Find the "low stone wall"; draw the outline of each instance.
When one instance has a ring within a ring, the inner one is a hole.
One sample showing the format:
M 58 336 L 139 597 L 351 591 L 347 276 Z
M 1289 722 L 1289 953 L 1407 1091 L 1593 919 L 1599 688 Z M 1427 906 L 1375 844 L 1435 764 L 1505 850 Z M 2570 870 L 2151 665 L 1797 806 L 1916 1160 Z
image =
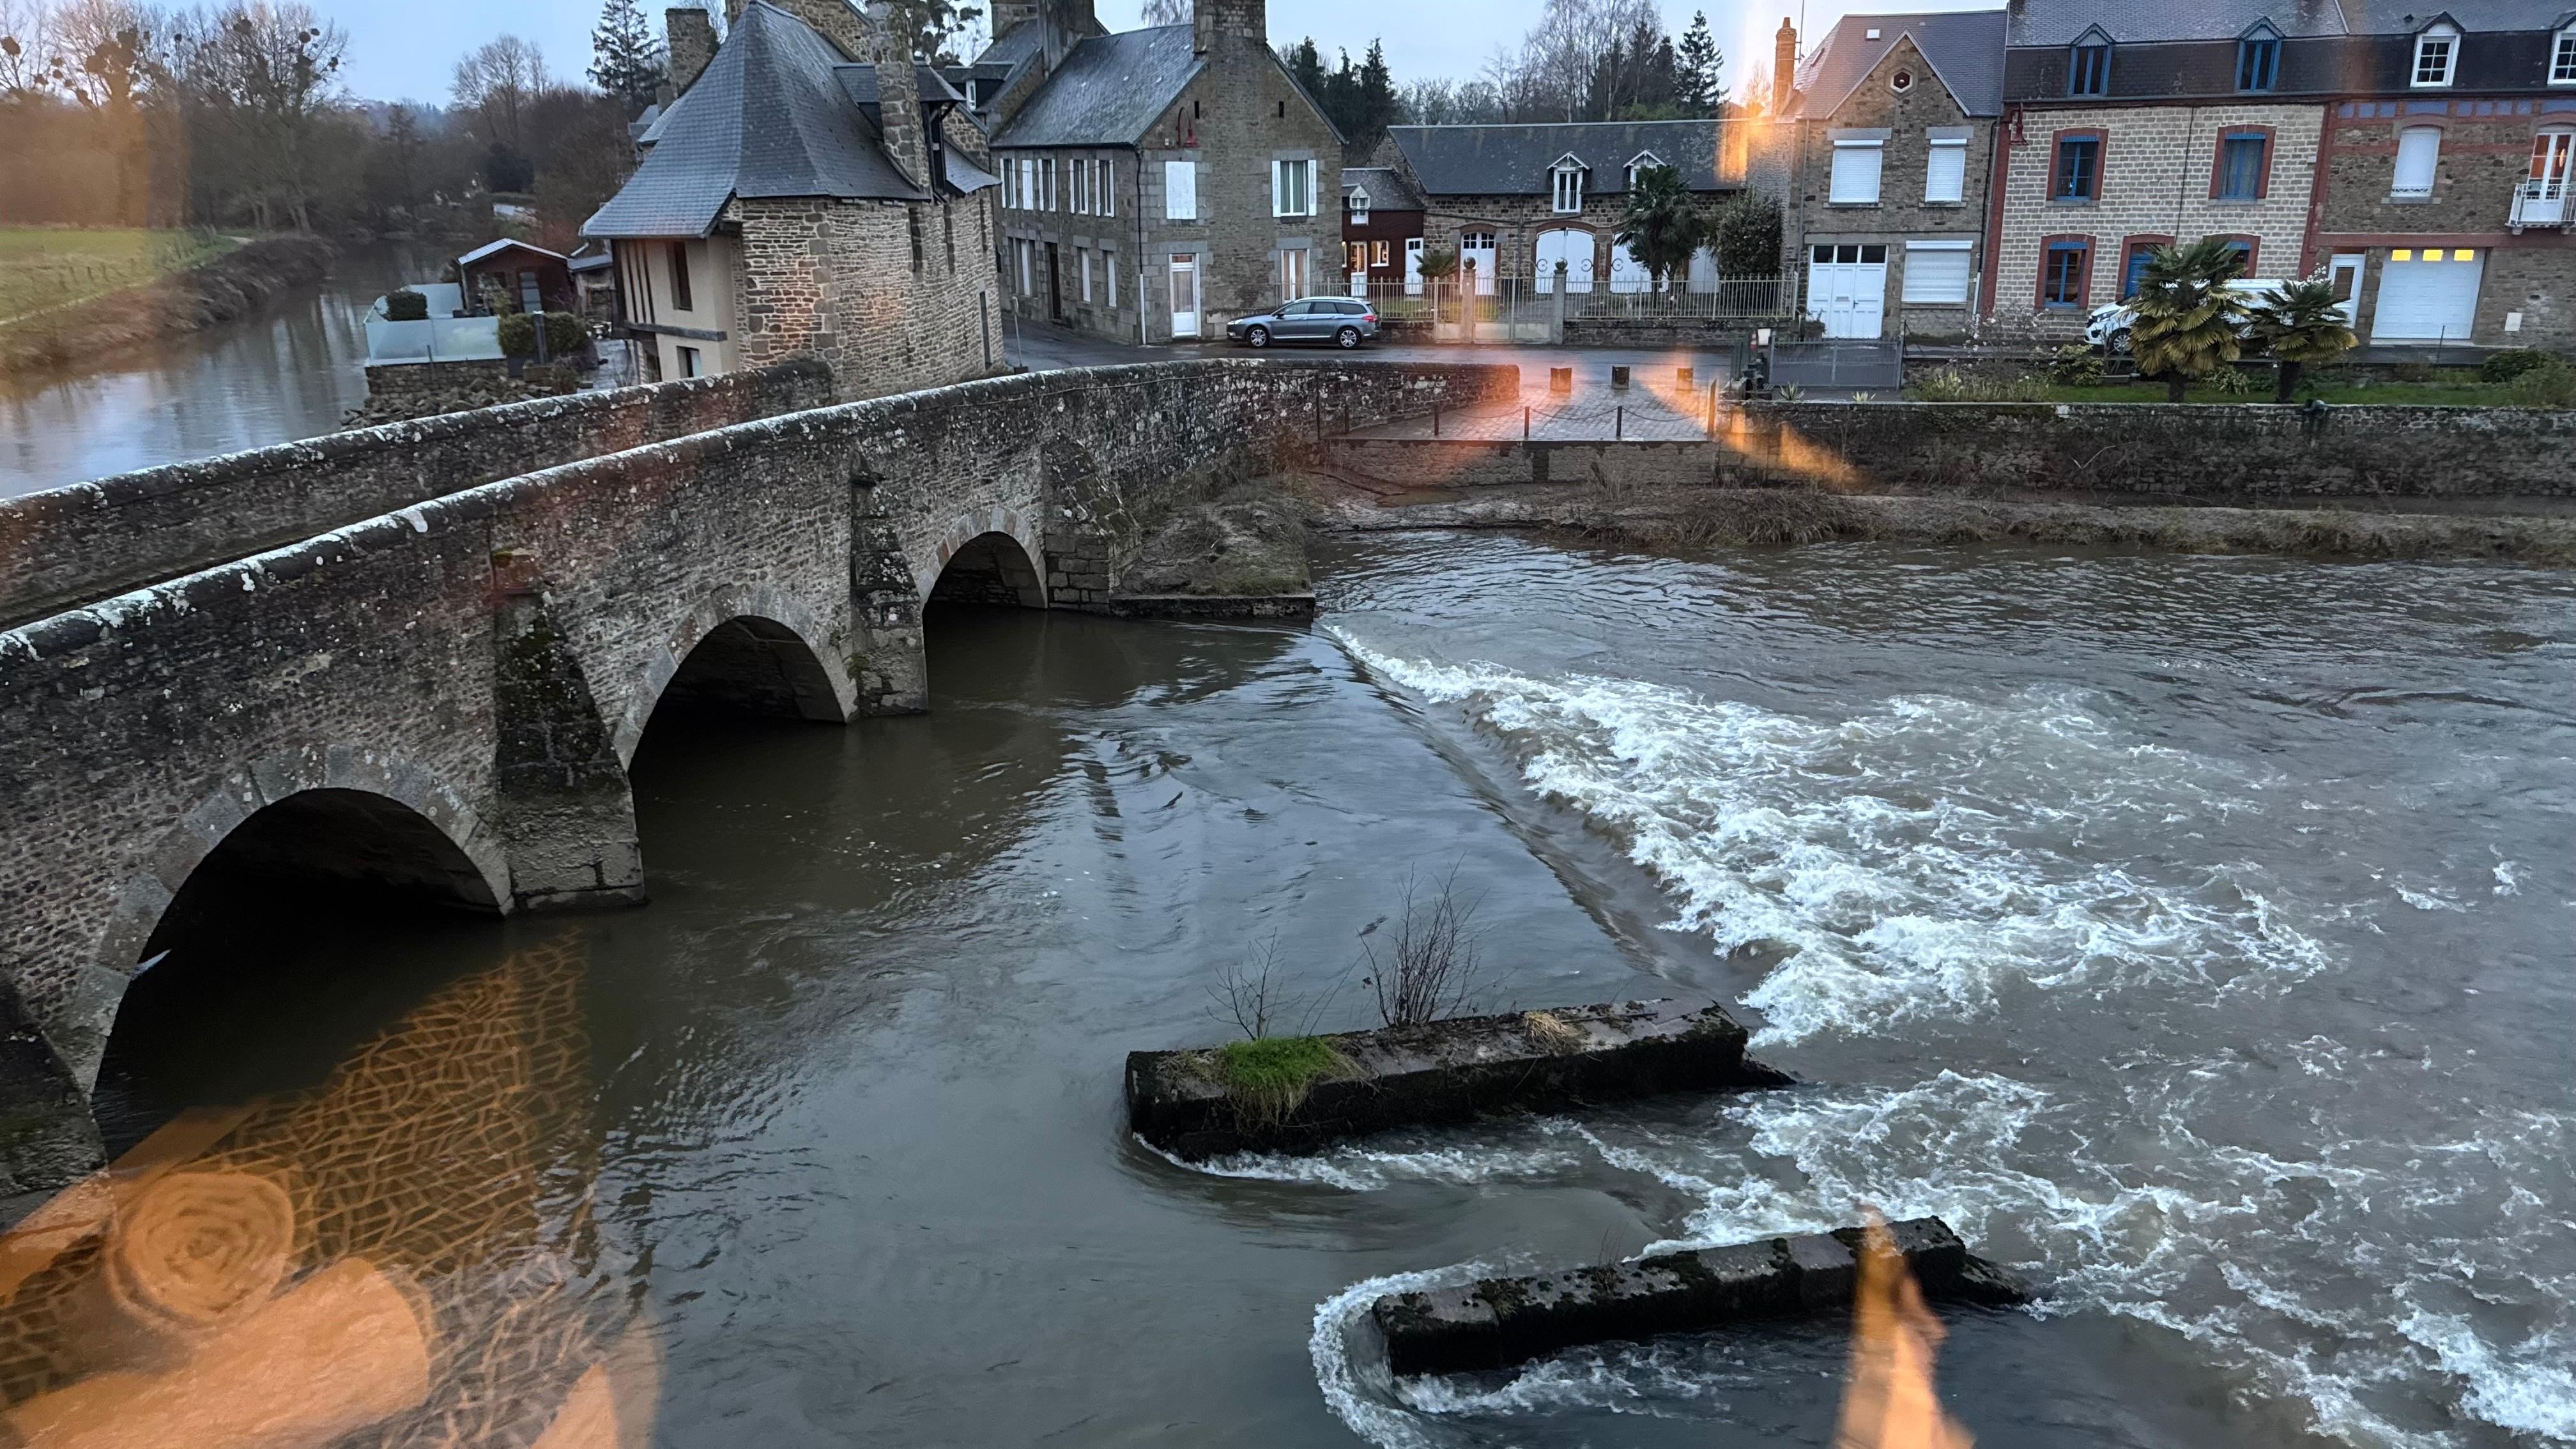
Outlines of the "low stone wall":
M 308 537 L 430 498 L 532 470 L 830 403 L 831 379 L 819 364 L 797 363 L 774 370 L 545 399 L 339 434 L 132 473 L 0 501 L 0 625 L 12 624 Z
M 1647 349 L 1730 350 L 1749 335 L 1754 325 L 1738 321 L 1601 317 L 1568 318 L 1564 326 L 1564 344 L 1571 347 Z
M 2463 407 L 2081 404 L 1756 403 L 1724 416 L 1714 442 L 1508 442 L 1341 438 L 1330 446 L 1333 465 L 1362 476 L 1426 488 L 1529 484 L 1770 486 L 1794 481 L 1861 492 L 1995 494 L 2015 491 L 2137 495 L 2206 501 L 2392 497 L 2576 497 L 2576 412 Z

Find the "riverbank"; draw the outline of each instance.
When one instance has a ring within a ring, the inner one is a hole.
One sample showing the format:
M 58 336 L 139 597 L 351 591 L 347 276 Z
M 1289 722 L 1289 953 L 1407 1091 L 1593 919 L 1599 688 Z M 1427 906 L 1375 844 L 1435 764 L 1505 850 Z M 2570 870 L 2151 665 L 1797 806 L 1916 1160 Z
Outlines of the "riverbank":
M 245 316 L 281 292 L 321 283 L 334 252 L 330 244 L 312 236 L 284 236 L 254 241 L 202 265 L 111 294 L 39 314 L 0 329 L 0 377 L 93 365 L 114 354 L 166 341 Z

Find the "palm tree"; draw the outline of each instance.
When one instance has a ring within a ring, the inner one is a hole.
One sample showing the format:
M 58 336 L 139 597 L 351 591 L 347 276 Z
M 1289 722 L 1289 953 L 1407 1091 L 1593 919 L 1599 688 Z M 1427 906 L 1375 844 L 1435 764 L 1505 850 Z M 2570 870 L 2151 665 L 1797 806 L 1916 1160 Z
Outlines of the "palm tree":
M 2132 328 L 2132 347 L 2141 373 L 2165 378 L 2171 402 L 2184 402 L 2188 384 L 2236 360 L 2241 353 L 2240 334 L 2248 315 L 2244 296 L 2224 285 L 2241 271 L 2242 254 L 2217 237 L 2206 237 L 2187 246 L 2160 247 L 2151 254 L 2132 305 L 2137 318 Z
M 1432 318 L 1436 325 L 1439 320 L 1439 295 L 1442 283 L 1455 275 L 1459 271 L 1460 255 L 1456 248 L 1426 247 L 1419 257 L 1417 268 L 1419 274 L 1429 284 Z
M 1613 239 L 1648 269 L 1659 291 L 1675 273 L 1686 273 L 1692 258 L 1706 236 L 1707 227 L 1677 169 L 1668 165 L 1640 170 L 1627 197 L 1622 226 Z
M 2274 294 L 2257 302 L 2252 309 L 2252 335 L 2266 345 L 2278 364 L 2276 403 L 2290 403 L 2302 369 L 2308 364 L 2330 362 L 2358 343 L 2328 281 L 2318 277 L 2283 285 Z

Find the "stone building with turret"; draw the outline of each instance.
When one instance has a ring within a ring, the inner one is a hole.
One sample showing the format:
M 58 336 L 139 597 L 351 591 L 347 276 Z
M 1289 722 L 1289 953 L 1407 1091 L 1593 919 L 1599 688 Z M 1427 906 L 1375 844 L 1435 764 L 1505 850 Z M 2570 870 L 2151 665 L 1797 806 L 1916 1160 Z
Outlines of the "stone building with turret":
M 1191 23 L 1104 34 L 1089 0 L 1006 0 L 993 8 L 997 38 L 975 62 L 950 73 L 976 101 L 1000 179 L 998 259 L 1003 296 L 1020 317 L 1139 343 L 1221 337 L 1226 321 L 1297 296 L 1346 290 L 1339 212 L 1343 137 L 1283 67 L 1267 41 L 1265 0 L 1195 0 Z
M 624 330 L 645 342 L 651 378 L 706 376 L 806 357 L 829 364 L 839 397 L 853 399 L 952 383 L 1001 368 L 991 212 L 984 197 L 996 185 L 983 135 L 946 79 L 910 55 L 915 27 L 887 0 L 863 13 L 842 0 L 732 0 L 721 41 L 707 10 L 675 7 L 668 15 L 673 95 L 642 135 L 639 169 L 582 231 L 613 246 Z

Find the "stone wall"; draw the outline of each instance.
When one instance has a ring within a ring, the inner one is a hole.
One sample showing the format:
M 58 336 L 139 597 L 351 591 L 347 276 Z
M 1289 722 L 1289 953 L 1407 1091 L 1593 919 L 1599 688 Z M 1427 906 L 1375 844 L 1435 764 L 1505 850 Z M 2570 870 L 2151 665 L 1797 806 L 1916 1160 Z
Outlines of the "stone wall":
M 953 383 L 997 370 L 999 339 L 986 332 L 984 314 L 994 287 L 987 209 L 974 197 L 954 197 L 935 202 L 839 201 L 812 199 L 737 202 L 742 229 L 738 311 L 739 347 L 744 365 L 757 368 L 802 355 L 819 358 L 832 369 L 838 398 L 852 400 Z
M 261 808 L 320 788 L 354 792 L 425 820 L 455 859 L 439 876 L 461 903 L 502 910 L 637 900 L 645 880 L 624 773 L 656 704 L 700 646 L 754 652 L 770 667 L 716 670 L 715 684 L 766 677 L 780 710 L 827 721 L 923 707 L 921 608 L 953 556 L 1020 549 L 1032 590 L 1054 606 L 1103 609 L 1152 491 L 1195 470 L 1256 471 L 1304 456 L 1319 443 L 1315 419 L 1349 413 L 1363 423 L 1518 393 L 1512 367 L 1228 359 L 1025 375 L 752 421 L 454 492 L 0 634 L 0 981 L 0 1030 L 15 1011 L 35 1032 L 0 1036 L 0 1085 L 35 1083 L 0 1110 L 0 1174 L 59 1167 L 64 1141 L 46 1083 L 88 1089 L 130 972 L 162 911 L 227 834 Z M 305 477 L 274 484 L 323 491 L 332 462 L 314 451 Z M 1051 598 L 1035 580 L 1040 568 L 1066 582 Z
M 1329 447 L 1335 465 L 1390 482 L 1433 478 L 1450 487 L 1525 483 L 1755 486 L 1801 481 L 1854 492 L 2135 494 L 2198 501 L 2352 498 L 2576 497 L 2576 413 L 2534 410 L 2388 406 L 2333 407 L 2317 414 L 2298 407 L 2189 405 L 1833 404 L 1754 404 L 1733 414 L 1717 442 L 1487 442 L 1338 438 Z
M 12 623 L 285 543 L 489 480 L 829 402 L 829 380 L 820 368 L 806 363 L 776 370 L 539 400 L 356 431 L 126 474 L 0 502 L 0 624 Z

